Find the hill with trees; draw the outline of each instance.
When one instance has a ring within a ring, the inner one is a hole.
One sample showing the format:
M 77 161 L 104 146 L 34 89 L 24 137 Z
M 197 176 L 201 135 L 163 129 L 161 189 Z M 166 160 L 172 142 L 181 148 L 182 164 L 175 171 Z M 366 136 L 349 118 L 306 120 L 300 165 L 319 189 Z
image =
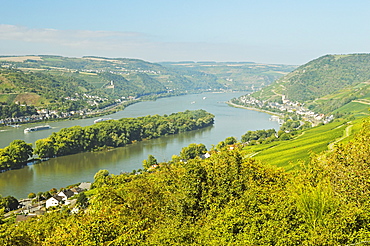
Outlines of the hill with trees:
M 243 64 L 237 66 L 233 63 L 223 63 L 211 69 L 203 64 L 192 69 L 188 67 L 176 66 L 170 63 L 156 64 L 137 59 L 117 58 L 91 57 L 74 58 L 57 56 L 47 56 L 8 57 L 0 57 L 0 104 L 9 107 L 13 104 L 33 106 L 38 109 L 59 110 L 64 112 L 73 111 L 88 111 L 100 109 L 137 98 L 152 99 L 159 97 L 207 91 L 246 90 L 251 88 L 250 84 L 253 79 L 255 88 L 270 83 L 272 79 L 280 77 L 285 73 L 292 70 L 295 66 L 275 65 L 259 65 L 251 63 L 247 66 Z M 25 115 L 21 109 L 10 111 L 4 108 L 2 115 L 8 118 L 21 114 Z M 239 77 L 235 83 L 235 76 Z
M 202 77 L 203 81 L 211 79 L 216 80 L 227 88 L 235 90 L 248 90 L 252 91 L 257 90 L 266 86 L 295 69 L 297 66 L 293 65 L 271 64 L 266 64 L 250 62 L 188 62 L 163 62 L 162 65 L 179 70 L 184 76 L 188 77 L 195 76 L 193 74 L 206 75 Z
M 299 67 L 294 71 L 279 79 L 269 86 L 264 88 L 258 92 L 252 94 L 253 97 L 264 100 L 282 102 L 282 96 L 289 101 L 303 103 L 316 112 L 325 113 L 333 112 L 339 108 L 355 100 L 365 101 L 370 99 L 370 54 L 349 54 L 347 55 L 325 55 Z

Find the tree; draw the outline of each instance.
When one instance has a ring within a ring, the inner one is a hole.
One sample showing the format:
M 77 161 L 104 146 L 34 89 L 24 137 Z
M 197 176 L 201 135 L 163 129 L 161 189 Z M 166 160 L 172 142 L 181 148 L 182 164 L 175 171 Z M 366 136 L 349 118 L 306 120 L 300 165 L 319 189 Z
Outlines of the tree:
M 40 139 L 35 142 L 36 147 L 34 151 L 40 158 L 49 158 L 55 156 L 56 152 L 54 142 L 48 138 L 44 139 Z
M 94 176 L 94 181 L 93 185 L 94 187 L 98 187 L 102 186 L 105 182 L 106 179 L 109 175 L 109 171 L 107 170 L 99 170 Z
M 157 162 L 156 158 L 152 155 L 148 155 L 148 159 L 143 161 L 143 166 L 145 169 L 149 169 L 152 166 L 157 164 Z
M 96 181 L 103 178 L 107 177 L 109 175 L 109 171 L 107 170 L 99 170 L 94 176 L 94 180 Z
M 88 198 L 86 196 L 84 192 L 80 193 L 77 199 L 77 204 L 79 204 L 79 206 L 83 208 L 87 207 L 88 202 Z
M 10 211 L 14 210 L 18 208 L 19 204 L 18 200 L 14 197 L 12 196 L 8 196 L 1 199 L 3 200 L 2 202 L 3 206 L 6 211 Z
M 206 153 L 207 150 L 204 144 L 199 144 L 191 143 L 193 144 L 189 144 L 189 146 L 182 148 L 182 149 L 180 153 L 180 157 L 187 160 L 189 159 L 193 159 L 205 153 Z
M 237 139 L 234 137 L 227 137 L 224 141 L 226 145 L 232 145 L 236 143 L 237 143 Z
M 32 199 L 36 197 L 36 194 L 32 192 L 28 194 L 28 198 Z
M 12 166 L 14 167 L 18 167 L 23 164 L 26 163 L 29 158 L 32 157 L 33 150 L 32 148 L 32 144 L 27 144 L 25 141 L 21 140 L 15 140 L 11 142 L 9 146 L 7 146 L 4 150 L 9 156 L 12 162 Z
M 51 193 L 48 191 L 47 191 L 43 193 L 43 196 L 46 200 L 52 197 Z

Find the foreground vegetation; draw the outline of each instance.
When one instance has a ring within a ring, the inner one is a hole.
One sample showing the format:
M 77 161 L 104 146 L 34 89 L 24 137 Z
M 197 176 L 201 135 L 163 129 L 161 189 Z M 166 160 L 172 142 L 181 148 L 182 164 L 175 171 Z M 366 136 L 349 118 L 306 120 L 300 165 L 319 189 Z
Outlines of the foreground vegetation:
M 134 175 L 130 174 L 114 175 L 95 175 L 94 189 L 89 193 L 89 207 L 76 214 L 70 214 L 66 209 L 48 213 L 44 216 L 14 225 L 10 221 L 0 227 L 0 241 L 2 245 L 155 245 L 333 245 L 360 244 L 370 240 L 370 185 L 368 181 L 370 174 L 368 166 L 370 158 L 370 123 L 368 118 L 358 135 L 347 144 L 339 144 L 331 151 L 314 155 L 308 163 L 302 164 L 300 169 L 288 173 L 281 169 L 268 165 L 264 165 L 259 161 L 246 157 L 236 144 L 211 151 L 211 157 L 204 160 L 198 157 L 183 162 L 176 155 L 169 163 L 159 163 L 158 167 L 150 171 Z

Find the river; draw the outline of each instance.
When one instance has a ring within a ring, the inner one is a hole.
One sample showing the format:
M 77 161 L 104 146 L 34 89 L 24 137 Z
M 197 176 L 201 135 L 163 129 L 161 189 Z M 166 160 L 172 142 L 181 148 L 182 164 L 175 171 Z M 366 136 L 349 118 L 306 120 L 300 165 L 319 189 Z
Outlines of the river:
M 113 174 L 118 174 L 122 172 L 128 172 L 142 168 L 142 162 L 150 154 L 154 155 L 158 161 L 167 161 L 180 152 L 181 148 L 193 143 L 203 143 L 209 149 L 227 137 L 233 136 L 239 139 L 245 133 L 250 130 L 267 129 L 274 128 L 278 130 L 279 126 L 277 122 L 269 120 L 270 116 L 266 113 L 231 107 L 224 102 L 246 93 L 207 93 L 164 98 L 153 101 L 141 102 L 130 106 L 122 111 L 106 116 L 115 119 L 127 117 L 136 117 L 157 114 L 161 115 L 188 110 L 203 109 L 215 115 L 215 125 L 199 130 L 140 142 L 112 150 L 93 153 L 84 153 L 54 158 L 39 164 L 29 165 L 21 169 L 9 171 L 0 174 L 0 195 L 5 196 L 12 195 L 18 199 L 27 197 L 30 192 L 48 191 L 52 188 L 59 188 L 79 182 L 91 182 L 95 173 L 102 169 L 106 169 Z M 78 125 L 83 126 L 91 125 L 96 118 L 89 119 L 75 120 L 49 123 L 52 129 L 28 133 L 23 133 L 24 128 L 41 124 L 29 124 L 16 128 L 6 127 L 0 129 L 0 148 L 7 146 L 13 139 L 21 139 L 33 144 L 37 139 L 48 137 L 53 131 L 58 131 L 62 128 Z

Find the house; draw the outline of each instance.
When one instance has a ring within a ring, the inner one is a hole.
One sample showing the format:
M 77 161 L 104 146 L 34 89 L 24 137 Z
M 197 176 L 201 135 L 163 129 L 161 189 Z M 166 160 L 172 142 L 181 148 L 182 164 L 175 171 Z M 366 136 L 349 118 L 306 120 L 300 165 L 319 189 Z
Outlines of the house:
M 80 193 L 84 191 L 85 190 L 79 187 L 75 187 L 70 189 L 75 195 Z
M 75 195 L 75 193 L 69 189 L 65 189 L 67 190 L 63 190 L 61 191 L 56 195 L 62 197 L 65 202 L 66 200 L 74 195 Z
M 50 198 L 47 200 L 46 201 L 46 208 L 52 207 L 53 206 L 57 206 L 63 201 L 63 197 L 57 195 L 55 196 L 54 196 Z
M 210 157 L 211 156 L 209 152 L 208 152 L 204 154 L 203 153 L 200 157 L 202 158 L 200 159 L 206 159 Z
M 91 183 L 87 182 L 82 182 L 78 187 L 84 190 L 90 190 L 91 186 Z

